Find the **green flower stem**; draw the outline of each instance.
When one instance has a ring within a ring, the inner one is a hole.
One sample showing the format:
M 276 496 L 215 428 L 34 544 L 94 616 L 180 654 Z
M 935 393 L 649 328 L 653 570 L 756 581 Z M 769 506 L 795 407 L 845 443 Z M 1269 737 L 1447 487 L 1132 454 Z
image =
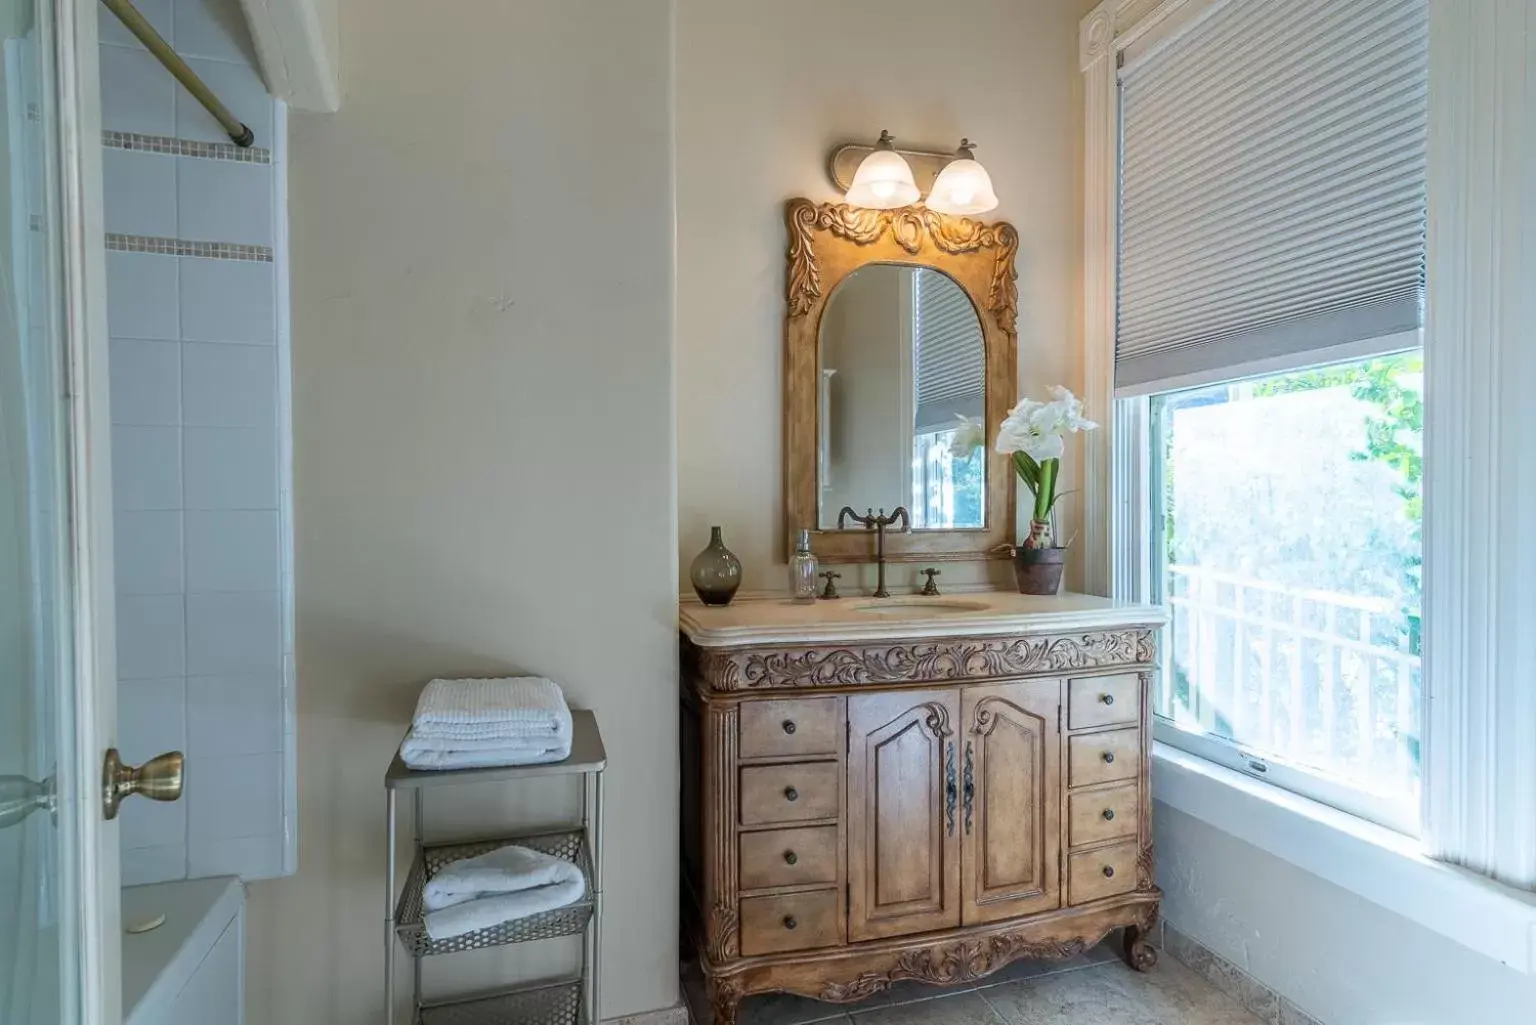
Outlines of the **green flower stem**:
M 1053 458 L 1042 461 L 1038 464 L 1038 483 L 1034 490 L 1035 504 L 1034 502 L 1033 520 L 1048 521 L 1056 499 L 1057 479 L 1060 467 L 1060 458 Z

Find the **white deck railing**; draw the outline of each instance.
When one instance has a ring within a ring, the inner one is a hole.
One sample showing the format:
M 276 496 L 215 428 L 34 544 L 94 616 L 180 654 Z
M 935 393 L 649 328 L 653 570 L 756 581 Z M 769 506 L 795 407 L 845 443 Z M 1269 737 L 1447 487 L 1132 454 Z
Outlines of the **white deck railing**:
M 1418 777 L 1420 657 L 1412 651 L 1405 613 L 1390 600 L 1284 586 L 1197 566 L 1169 565 L 1167 601 L 1175 615 L 1158 713 L 1185 721 L 1254 749 L 1365 783 L 1375 779 L 1393 786 Z

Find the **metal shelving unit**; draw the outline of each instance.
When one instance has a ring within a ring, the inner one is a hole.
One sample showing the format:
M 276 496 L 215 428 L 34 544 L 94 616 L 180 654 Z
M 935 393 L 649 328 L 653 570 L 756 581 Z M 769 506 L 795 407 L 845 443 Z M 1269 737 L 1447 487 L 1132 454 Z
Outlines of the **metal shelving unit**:
M 385 776 L 387 802 L 386 1025 L 394 1025 L 397 943 L 413 958 L 413 1025 L 593 1025 L 598 1019 L 601 972 L 598 940 L 602 916 L 602 802 L 606 753 L 592 712 L 574 710 L 572 754 L 563 761 L 549 764 L 453 770 L 412 770 L 396 755 Z M 514 843 L 574 862 L 587 880 L 586 896 L 577 903 L 460 936 L 433 941 L 425 932 L 422 896 L 426 883 L 445 865 Z M 434 787 L 492 782 L 515 783 L 542 777 L 578 774 L 584 776 L 581 823 L 568 829 L 467 840 L 424 840 L 425 792 Z M 459 1000 L 424 1001 L 422 995 L 422 960 L 427 957 L 584 933 L 582 968 L 579 977 Z M 403 888 L 396 896 L 397 799 L 400 790 L 413 791 L 415 854 Z

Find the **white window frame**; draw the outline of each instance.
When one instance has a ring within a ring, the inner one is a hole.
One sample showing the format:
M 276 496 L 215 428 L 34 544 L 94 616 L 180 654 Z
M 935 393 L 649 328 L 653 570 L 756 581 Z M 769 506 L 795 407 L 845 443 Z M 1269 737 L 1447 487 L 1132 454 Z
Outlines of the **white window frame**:
M 1430 0 L 1429 307 L 1425 333 L 1426 425 L 1423 841 L 1415 840 L 1198 757 L 1157 744 L 1153 777 L 1157 798 L 1520 971 L 1536 976 L 1536 651 L 1535 538 L 1530 530 L 1531 477 L 1520 465 L 1536 429 L 1536 405 L 1527 398 L 1536 374 L 1536 306 L 1524 295 L 1536 257 L 1536 216 L 1524 191 L 1536 167 L 1536 78 L 1527 66 L 1527 37 L 1536 33 L 1536 0 Z M 1090 593 L 1143 602 L 1150 599 L 1148 467 L 1131 456 L 1147 429 L 1145 404 L 1116 400 L 1114 378 L 1119 107 L 1117 69 L 1125 55 L 1145 51 L 1216 0 L 1105 0 L 1080 22 L 1079 44 L 1085 115 L 1084 170 L 1083 392 L 1087 412 L 1106 427 L 1084 437 L 1083 587 Z

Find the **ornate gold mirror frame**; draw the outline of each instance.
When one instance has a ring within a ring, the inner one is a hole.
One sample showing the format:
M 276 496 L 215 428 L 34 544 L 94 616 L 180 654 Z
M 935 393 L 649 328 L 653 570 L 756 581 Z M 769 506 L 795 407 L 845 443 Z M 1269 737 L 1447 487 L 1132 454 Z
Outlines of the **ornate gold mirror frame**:
M 887 561 L 968 561 L 1002 557 L 993 550 L 1013 540 L 1015 487 L 1008 459 L 992 451 L 991 438 L 1016 399 L 1017 233 L 1011 224 L 943 215 L 921 207 L 875 210 L 840 204 L 817 204 L 799 197 L 787 204 L 788 250 L 785 330 L 786 352 L 784 404 L 786 551 L 792 551 L 798 530 L 810 527 L 819 560 L 829 563 L 869 562 L 874 558 L 873 532 L 818 530 L 819 342 L 821 319 L 830 296 L 845 278 L 866 264 L 886 263 L 937 268 L 953 278 L 970 297 L 981 322 L 986 354 L 987 477 L 984 527 L 973 529 L 906 531 L 886 534 Z M 886 508 L 905 503 L 905 496 L 891 496 Z

